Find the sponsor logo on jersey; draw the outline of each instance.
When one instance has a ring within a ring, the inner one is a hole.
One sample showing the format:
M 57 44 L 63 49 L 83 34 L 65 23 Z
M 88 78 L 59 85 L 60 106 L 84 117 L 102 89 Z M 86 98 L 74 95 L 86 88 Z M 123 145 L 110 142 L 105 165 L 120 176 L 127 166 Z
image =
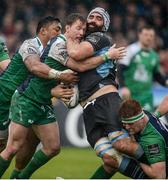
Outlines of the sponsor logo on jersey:
M 149 155 L 152 155 L 150 156 L 160 154 L 160 148 L 158 144 L 151 144 L 153 145 L 149 145 L 148 148 Z

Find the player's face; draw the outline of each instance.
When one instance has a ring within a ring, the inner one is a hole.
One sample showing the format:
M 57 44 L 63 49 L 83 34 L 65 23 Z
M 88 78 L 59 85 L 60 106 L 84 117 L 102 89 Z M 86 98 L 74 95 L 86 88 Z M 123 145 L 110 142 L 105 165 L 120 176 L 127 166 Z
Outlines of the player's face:
M 153 29 L 143 29 L 142 32 L 139 33 L 139 39 L 143 46 L 149 48 L 153 47 L 153 45 L 155 37 L 155 33 Z
M 102 30 L 104 23 L 103 17 L 98 13 L 94 12 L 96 13 L 92 13 L 87 19 L 87 27 L 89 32 L 95 32 L 102 31 Z
M 60 23 L 57 23 L 55 22 L 51 24 L 46 27 L 46 36 L 50 39 L 60 34 L 61 32 L 61 28 L 62 28 Z
M 142 121 L 138 120 L 138 121 L 131 123 L 124 123 L 123 125 L 125 129 L 129 131 L 130 134 L 136 134 L 140 132 L 141 130 L 141 125 Z
M 68 35 L 72 40 L 80 42 L 83 38 L 85 34 L 86 28 L 86 23 L 81 22 L 83 21 L 78 20 L 76 21 L 70 26 L 68 26 L 70 25 L 66 26 L 66 32 Z

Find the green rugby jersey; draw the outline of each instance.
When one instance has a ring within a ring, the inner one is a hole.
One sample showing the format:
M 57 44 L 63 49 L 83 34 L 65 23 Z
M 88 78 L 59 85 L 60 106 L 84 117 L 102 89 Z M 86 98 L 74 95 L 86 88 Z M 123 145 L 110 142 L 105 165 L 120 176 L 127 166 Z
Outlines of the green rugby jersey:
M 140 144 L 142 147 L 144 151 L 147 158 L 149 164 L 153 164 L 159 162 L 165 161 L 166 163 L 167 168 L 168 166 L 168 128 L 167 126 L 163 124 L 150 113 L 146 111 L 145 112 L 149 119 L 149 120 L 146 126 L 142 132 L 138 135 L 138 139 L 137 140 Z
M 144 106 L 148 104 L 149 102 L 149 106 L 153 106 L 152 87 L 153 81 L 153 77 L 154 73 L 159 71 L 160 67 L 159 58 L 158 54 L 152 49 L 151 49 L 147 51 L 142 49 L 139 42 L 135 43 L 134 43 L 127 47 L 127 54 L 124 59 L 119 62 L 119 63 L 127 66 L 127 67 L 124 72 L 124 81 L 126 86 L 130 89 L 132 98 L 140 102 L 142 106 L 146 109 L 149 110 L 153 110 L 147 107 L 145 108 Z
M 39 103 L 44 104 L 51 104 L 51 89 L 57 85 L 58 84 L 57 80 L 53 79 L 44 79 L 39 77 L 35 77 L 35 76 L 27 83 L 26 81 L 22 86 L 22 88 L 20 88 L 19 92 L 24 94 L 27 97 Z M 54 38 L 46 48 L 43 54 L 49 54 L 47 55 L 43 55 L 46 57 L 44 63 L 51 67 L 52 68 L 61 71 L 62 71 L 68 68 L 65 65 L 68 59 L 68 55 L 66 47 L 66 39 L 64 35 L 59 35 L 58 37 Z
M 6 60 L 6 59 L 10 59 L 9 55 L 8 54 L 8 50 L 4 42 L 0 39 L 0 62 Z
M 0 77 L 0 89 L 6 96 L 9 100 L 10 100 L 13 94 L 16 89 L 27 77 L 30 73 L 24 63 L 24 61 L 28 56 L 36 54 L 38 54 L 40 57 L 43 51 L 43 46 L 39 38 L 37 37 L 35 37 L 35 38 L 24 41 L 23 43 L 17 52 L 16 52 L 11 60 L 11 62 L 8 67 L 3 73 Z

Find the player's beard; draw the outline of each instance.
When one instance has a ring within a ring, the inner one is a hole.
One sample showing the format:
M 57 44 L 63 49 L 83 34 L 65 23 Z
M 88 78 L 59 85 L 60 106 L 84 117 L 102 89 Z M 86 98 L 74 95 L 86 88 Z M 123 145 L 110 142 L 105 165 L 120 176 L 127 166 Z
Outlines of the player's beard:
M 87 26 L 87 32 L 91 33 L 96 32 L 101 32 L 102 30 L 102 26 L 97 26 L 93 21 L 92 23 L 88 23 Z M 91 26 L 90 27 L 90 25 L 91 25 Z

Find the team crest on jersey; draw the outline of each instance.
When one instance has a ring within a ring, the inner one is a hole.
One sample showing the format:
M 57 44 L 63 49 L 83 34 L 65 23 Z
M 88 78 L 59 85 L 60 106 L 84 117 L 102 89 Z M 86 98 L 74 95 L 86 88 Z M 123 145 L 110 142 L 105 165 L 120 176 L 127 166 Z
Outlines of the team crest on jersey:
M 158 144 L 151 144 L 153 145 L 149 145 L 148 148 L 149 155 L 153 156 L 154 155 L 160 154 L 160 148 Z
M 33 48 L 29 47 L 28 49 L 28 53 L 31 54 L 37 54 L 35 50 Z

